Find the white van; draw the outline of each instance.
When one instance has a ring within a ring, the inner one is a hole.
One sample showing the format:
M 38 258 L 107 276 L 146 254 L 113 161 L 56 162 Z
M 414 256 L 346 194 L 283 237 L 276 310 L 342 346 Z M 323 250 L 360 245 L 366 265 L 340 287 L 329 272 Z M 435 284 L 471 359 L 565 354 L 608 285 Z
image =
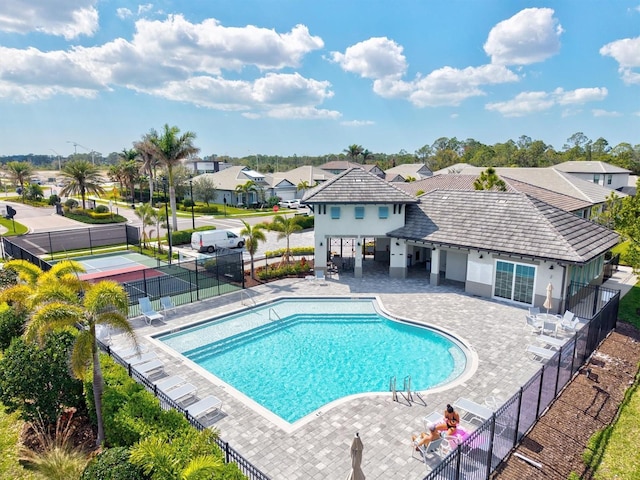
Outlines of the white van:
M 242 248 L 245 244 L 245 239 L 228 230 L 211 230 L 207 231 L 192 232 L 191 243 L 191 247 L 199 252 L 206 252 L 213 253 L 216 248 Z

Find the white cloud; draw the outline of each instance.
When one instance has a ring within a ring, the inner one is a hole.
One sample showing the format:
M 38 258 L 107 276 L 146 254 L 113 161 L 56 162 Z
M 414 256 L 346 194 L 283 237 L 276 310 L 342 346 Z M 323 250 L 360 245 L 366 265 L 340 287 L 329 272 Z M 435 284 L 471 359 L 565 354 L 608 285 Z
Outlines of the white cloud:
M 565 91 L 561 88 L 555 89 L 554 94 L 557 98 L 557 102 L 562 105 L 573 104 L 582 104 L 587 102 L 604 100 L 608 94 L 608 89 L 603 87 L 601 88 L 581 88 L 570 91 Z
M 149 3 L 145 4 L 142 4 L 138 6 L 137 13 L 139 16 L 152 10 L 153 6 L 153 4 Z
M 387 98 L 405 98 L 418 107 L 450 105 L 454 106 L 458 105 L 467 98 L 485 95 L 484 91 L 479 87 L 486 85 L 518 81 L 518 76 L 505 67 L 496 65 L 484 65 L 479 67 L 468 67 L 464 69 L 457 69 L 450 67 L 445 67 L 432 72 L 424 78 L 419 77 L 412 82 L 406 82 L 399 80 L 375 80 L 374 85 L 374 91 L 381 96 Z
M 490 103 L 484 107 L 490 111 L 496 111 L 507 117 L 517 117 L 550 109 L 555 103 L 548 93 L 544 92 L 522 92 L 510 101 Z
M 314 107 L 306 106 L 308 107 L 295 107 L 282 107 L 274 108 L 268 111 L 266 116 L 271 118 L 286 119 L 318 119 L 335 120 L 341 117 L 341 113 L 337 111 L 322 109 L 318 109 Z
M 619 117 L 623 115 L 619 112 L 615 111 L 609 111 L 601 109 L 594 109 L 593 108 L 592 113 L 594 117 Z
M 373 125 L 375 124 L 375 122 L 370 120 L 353 120 L 349 121 L 344 121 L 340 122 L 340 125 L 350 127 L 359 127 Z
M 604 56 L 610 56 L 618 62 L 619 66 L 619 71 L 624 83 L 629 84 L 640 84 L 640 73 L 632 71 L 640 66 L 640 37 L 635 37 L 618 40 L 605 45 L 600 49 L 599 53 Z
M 130 9 L 126 8 L 117 8 L 116 13 L 117 17 L 121 19 L 125 19 L 132 16 L 134 14 L 133 13 Z
M 542 61 L 558 53 L 560 49 L 560 42 L 559 38 L 563 30 L 557 19 L 553 18 L 554 10 L 547 8 L 526 8 L 512 17 L 497 24 L 490 32 L 484 47 L 485 52 L 491 57 L 491 63 L 505 65 L 526 65 Z
M 307 27 L 299 25 L 284 33 L 256 27 L 230 28 L 222 26 L 213 18 L 194 25 L 181 16 L 170 16 L 164 21 L 136 21 L 136 31 L 131 41 L 120 38 L 96 47 L 75 47 L 67 51 L 43 52 L 34 48 L 23 50 L 0 47 L 0 96 L 17 101 L 32 101 L 60 94 L 92 96 L 115 87 L 122 87 L 168 99 L 216 109 L 248 112 L 255 109 L 280 119 L 288 112 L 296 118 L 330 118 L 340 113 L 317 109 L 318 105 L 334 95 L 329 82 L 306 78 L 298 73 L 268 73 L 251 81 L 226 79 L 223 74 L 227 69 L 239 71 L 248 66 L 254 66 L 261 70 L 274 70 L 297 67 L 307 53 L 323 46 L 322 40 L 309 34 Z
M 403 54 L 403 47 L 399 45 L 395 42 L 385 37 L 374 37 L 362 42 L 358 43 L 347 48 L 344 53 L 336 52 L 332 52 L 332 60 L 340 65 L 343 70 L 357 74 L 365 78 L 375 79 L 390 78 L 398 78 L 405 74 L 407 66 L 405 57 Z
M 24 34 L 35 31 L 56 36 L 61 36 L 68 40 L 74 39 L 82 35 L 91 36 L 98 30 L 98 12 L 95 7 L 97 0 L 55 0 L 45 1 L 3 0 L 0 18 L 0 31 Z
M 507 117 L 517 117 L 540 112 L 547 110 L 557 105 L 577 105 L 595 101 L 601 101 L 605 99 L 609 91 L 605 88 L 583 88 L 567 91 L 561 88 L 557 88 L 551 93 L 539 91 L 533 92 L 523 92 L 519 94 L 511 100 L 503 102 L 497 102 L 485 104 L 485 109 L 492 111 L 496 111 Z M 563 118 L 574 115 L 580 110 L 572 109 L 565 109 L 562 113 Z

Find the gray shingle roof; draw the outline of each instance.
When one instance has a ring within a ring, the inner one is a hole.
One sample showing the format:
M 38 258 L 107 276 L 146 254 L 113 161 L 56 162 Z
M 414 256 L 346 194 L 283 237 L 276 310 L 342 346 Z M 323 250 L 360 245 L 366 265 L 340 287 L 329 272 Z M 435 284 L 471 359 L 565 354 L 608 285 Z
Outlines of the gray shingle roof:
M 559 193 L 534 185 L 514 179 L 506 177 L 501 177 L 505 183 L 509 192 L 516 192 L 527 193 L 538 199 L 569 212 L 578 211 L 590 207 L 591 203 L 580 199 Z M 415 195 L 419 192 L 426 193 L 436 190 L 475 190 L 473 183 L 478 175 L 460 174 L 448 174 L 444 175 L 438 175 L 414 182 L 398 184 L 397 187 L 408 193 Z
M 553 168 L 568 173 L 632 173 L 628 170 L 605 162 L 597 161 L 568 161 L 554 165 Z
M 352 168 L 310 190 L 304 196 L 302 201 L 309 204 L 328 203 L 356 203 L 361 204 L 384 203 L 409 204 L 419 202 L 416 198 L 406 193 L 390 183 L 360 168 Z
M 615 232 L 522 193 L 509 192 L 436 190 L 420 197 L 420 204 L 407 207 L 406 226 L 387 233 L 388 236 L 422 241 L 439 245 L 516 255 L 528 258 L 548 259 L 566 263 L 585 263 L 605 252 L 618 243 L 619 237 Z

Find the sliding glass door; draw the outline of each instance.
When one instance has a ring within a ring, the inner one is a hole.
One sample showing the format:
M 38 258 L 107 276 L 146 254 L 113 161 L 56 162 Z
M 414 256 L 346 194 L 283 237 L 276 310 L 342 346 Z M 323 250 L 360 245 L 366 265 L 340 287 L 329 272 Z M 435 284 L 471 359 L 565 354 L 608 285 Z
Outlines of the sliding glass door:
M 534 266 L 503 261 L 496 261 L 496 272 L 494 288 L 494 296 L 526 304 L 533 304 L 534 284 L 536 267 Z

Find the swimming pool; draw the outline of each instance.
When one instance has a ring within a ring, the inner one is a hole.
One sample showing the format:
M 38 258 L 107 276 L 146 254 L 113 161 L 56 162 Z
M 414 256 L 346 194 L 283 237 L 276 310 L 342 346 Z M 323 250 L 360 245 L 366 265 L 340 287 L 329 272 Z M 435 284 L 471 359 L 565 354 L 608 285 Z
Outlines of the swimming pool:
M 383 315 L 374 298 L 336 299 L 282 299 L 203 322 L 178 332 L 157 335 L 155 338 L 288 422 L 294 422 L 329 403 L 344 397 L 357 394 L 389 391 L 389 379 L 396 376 L 400 390 L 405 377 L 411 377 L 412 390 L 424 390 L 450 382 L 465 371 L 467 360 L 461 345 L 448 335 L 410 323 L 391 319 Z

